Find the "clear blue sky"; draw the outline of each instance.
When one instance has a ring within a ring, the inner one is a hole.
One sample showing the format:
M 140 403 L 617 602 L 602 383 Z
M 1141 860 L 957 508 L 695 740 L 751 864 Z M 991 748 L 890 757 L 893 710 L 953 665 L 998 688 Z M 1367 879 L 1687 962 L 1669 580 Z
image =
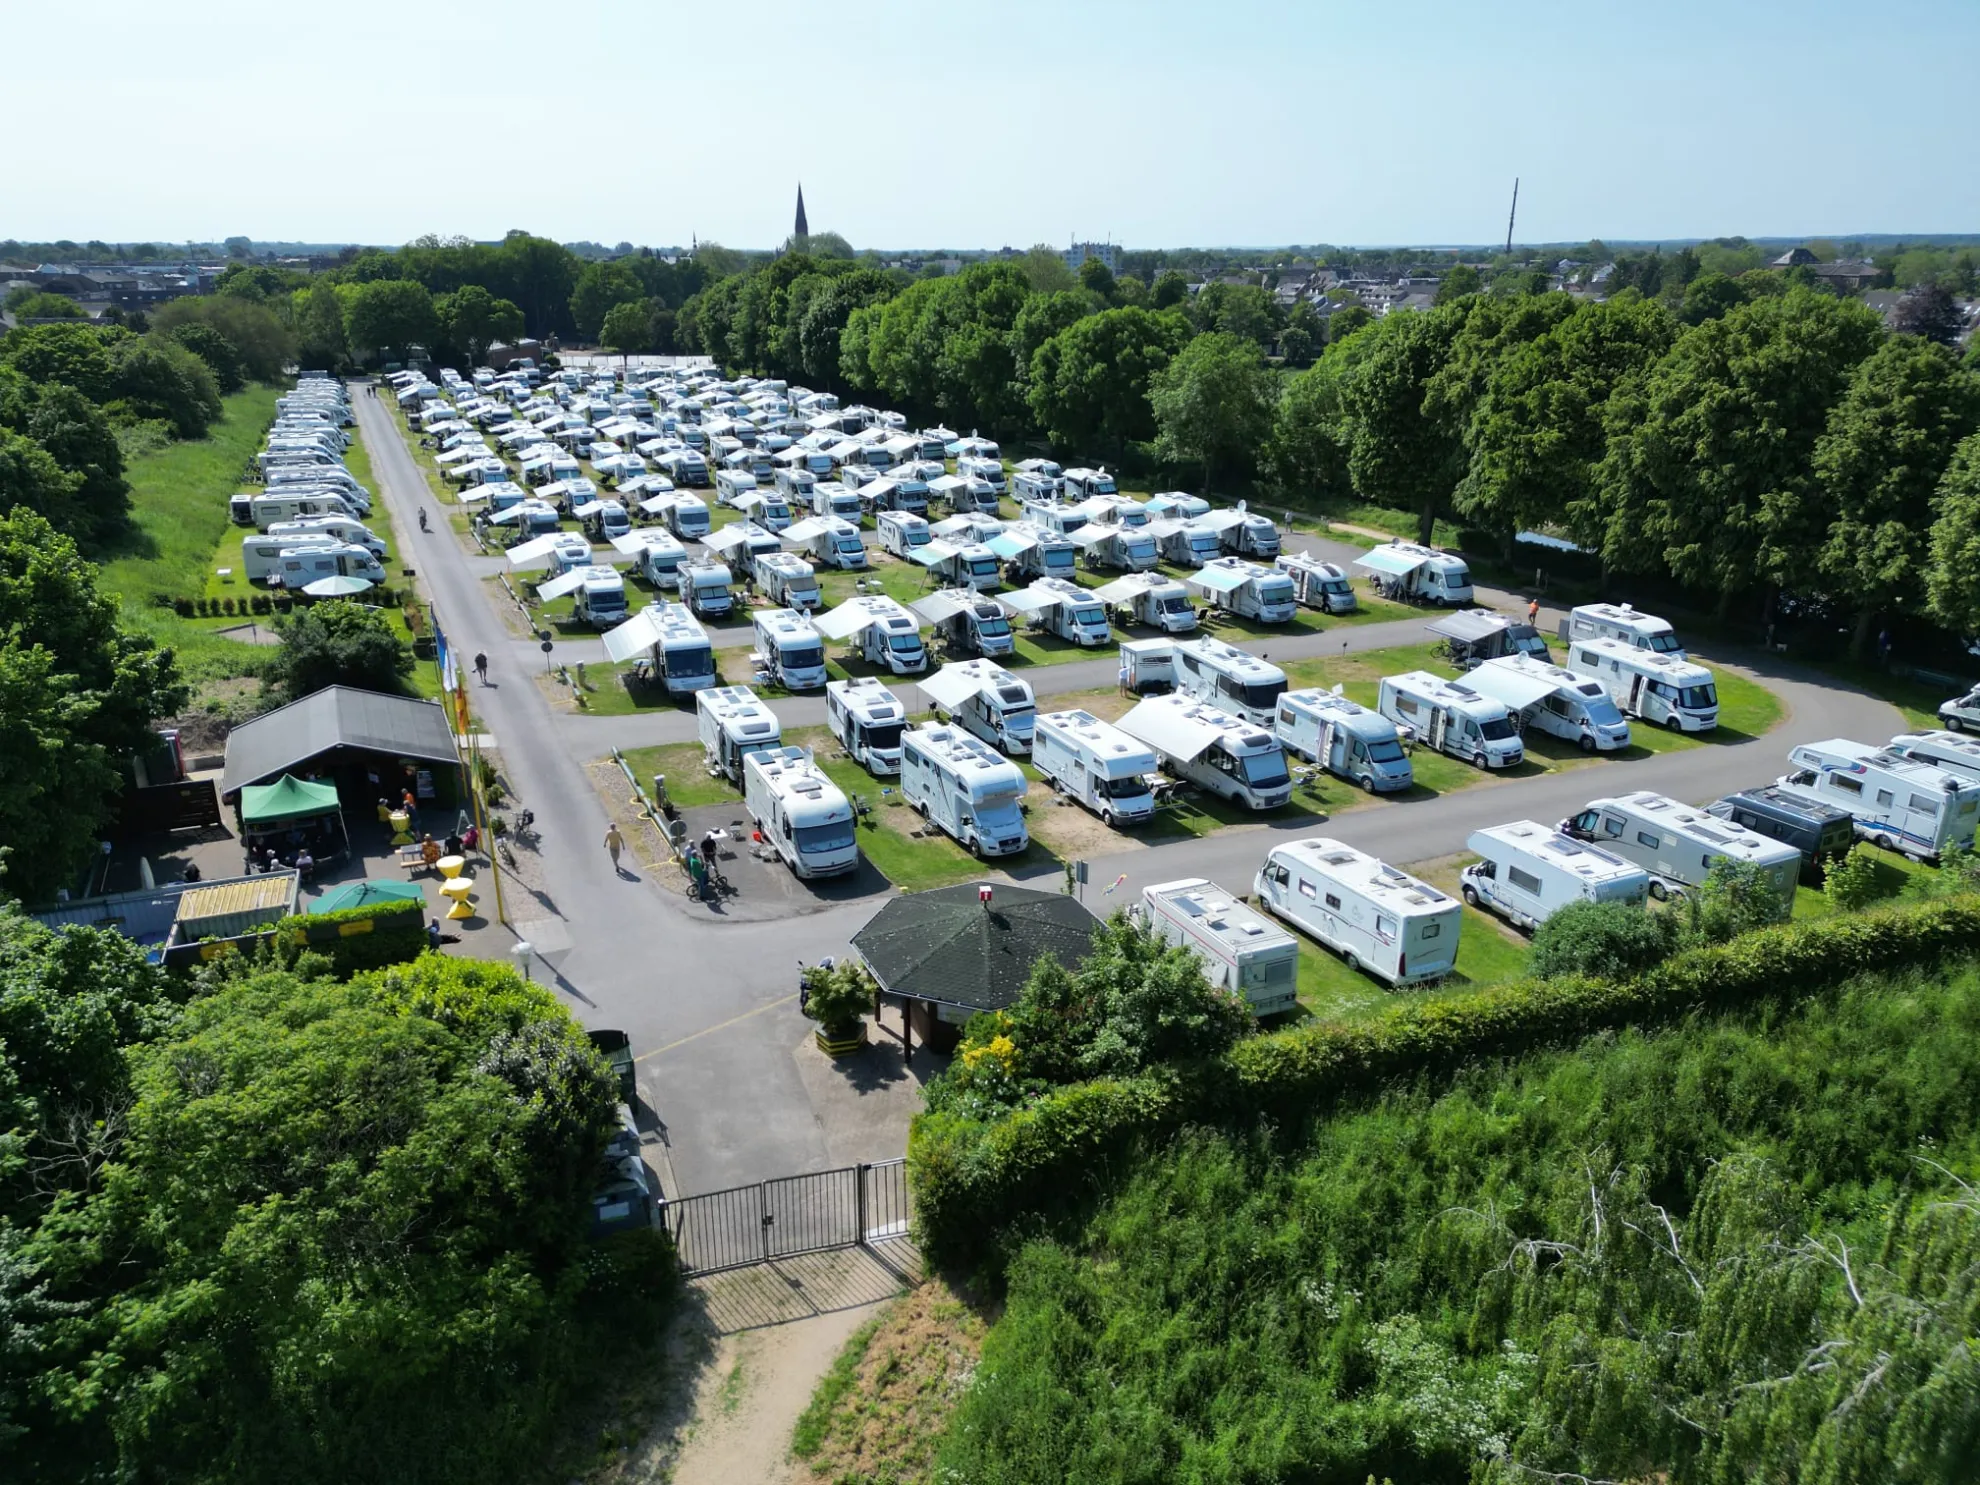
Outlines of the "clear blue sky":
M 795 182 L 804 181 L 811 223 L 865 247 L 1001 246 L 1107 237 L 1129 245 L 1477 242 L 1502 237 L 1512 177 L 1521 176 L 1521 240 L 1980 231 L 1980 0 L 1688 0 L 1527 11 L 1442 0 L 1410 4 L 1006 0 L 982 6 L 864 0 L 849 4 L 485 0 L 472 7 L 371 0 L 303 7 L 225 1 L 187 8 L 113 0 L 82 11 L 22 5 L 5 22 L 0 238 L 403 240 L 426 231 L 491 238 L 518 226 L 561 239 L 772 246 L 789 231 Z

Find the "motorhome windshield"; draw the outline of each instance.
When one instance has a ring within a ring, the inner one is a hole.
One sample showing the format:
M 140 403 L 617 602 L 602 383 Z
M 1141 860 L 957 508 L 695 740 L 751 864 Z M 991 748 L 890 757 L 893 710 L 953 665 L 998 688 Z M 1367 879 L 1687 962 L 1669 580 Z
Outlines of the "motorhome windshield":
M 994 558 L 973 558 L 968 561 L 967 566 L 972 577 L 994 577 L 997 572 L 997 565 Z
M 1135 528 L 1146 526 L 1149 522 L 1149 517 L 1146 511 L 1138 506 L 1117 508 L 1116 523 L 1124 527 Z
M 1532 625 L 1522 623 L 1508 624 L 1507 635 L 1512 647 L 1516 651 L 1538 655 L 1544 657 L 1546 653 L 1546 647 L 1543 639 Z
M 1161 613 L 1170 614 L 1186 612 L 1190 610 L 1189 601 L 1185 595 L 1176 594 L 1166 596 L 1159 600 L 1158 609 Z
M 1105 797 L 1116 799 L 1133 799 L 1146 796 L 1150 791 L 1147 780 L 1138 773 L 1098 781 L 1101 791 Z
M 1679 706 L 1687 709 L 1701 710 L 1714 708 L 1718 705 L 1715 684 L 1706 684 L 1681 687 L 1663 687 L 1668 692 L 1674 692 Z
M 1261 600 L 1271 603 L 1292 603 L 1294 599 L 1293 587 L 1289 578 L 1259 581 L 1258 592 Z
M 904 538 L 908 546 L 915 547 L 926 544 L 932 539 L 926 527 L 916 526 L 905 529 Z
M 711 646 L 691 647 L 666 651 L 666 668 L 669 675 L 676 678 L 688 679 L 714 674 L 714 664 Z
M 900 633 L 888 635 L 888 645 L 891 650 L 900 653 L 907 654 L 920 652 L 922 648 L 918 635 L 910 633 Z
M 1043 554 L 1045 568 L 1049 571 L 1071 571 L 1075 564 L 1075 553 L 1070 548 L 1063 550 L 1046 550 Z
M 1244 756 L 1237 760 L 1241 774 L 1247 783 L 1258 789 L 1267 789 L 1287 784 L 1289 776 L 1283 753 L 1275 751 Z
M 794 669 L 814 668 L 823 665 L 823 651 L 820 645 L 806 643 L 785 647 L 782 652 L 783 662 L 786 667 Z
M 1517 735 L 1509 718 L 1501 717 L 1483 721 L 1478 724 L 1481 735 L 1488 740 L 1506 740 Z
M 1614 703 L 1599 686 L 1576 687 L 1584 699 L 1584 708 L 1590 722 L 1602 726 L 1616 725 L 1622 722 L 1621 714 Z
M 985 617 L 979 616 L 977 623 L 980 634 L 985 637 L 1001 637 L 1011 634 L 1010 624 L 1006 618 L 1000 615 Z
M 1097 605 L 1081 605 L 1074 608 L 1072 612 L 1073 622 L 1080 625 L 1104 626 L 1105 621 L 1102 609 Z
M 1338 595 L 1352 592 L 1349 582 L 1343 578 L 1330 578 L 1322 581 L 1321 588 L 1325 593 Z
M 797 826 L 793 832 L 794 844 L 801 855 L 841 850 L 854 844 L 854 826 L 851 819 L 824 824 Z
M 861 728 L 868 748 L 880 750 L 895 750 L 901 747 L 905 724 L 900 722 L 865 725 Z
M 1665 629 L 1644 635 L 1649 649 L 1659 653 L 1673 653 L 1681 648 L 1673 631 L 1666 627 Z
M 849 554 L 860 551 L 862 544 L 860 539 L 855 535 L 846 533 L 836 536 L 835 549 L 842 554 Z
M 1272 707 L 1287 689 L 1287 681 L 1283 678 L 1267 682 L 1255 682 L 1242 685 L 1236 691 L 1245 707 L 1263 711 Z
M 1406 755 L 1397 739 L 1382 739 L 1366 744 L 1366 753 L 1371 762 L 1384 763 L 1402 761 Z

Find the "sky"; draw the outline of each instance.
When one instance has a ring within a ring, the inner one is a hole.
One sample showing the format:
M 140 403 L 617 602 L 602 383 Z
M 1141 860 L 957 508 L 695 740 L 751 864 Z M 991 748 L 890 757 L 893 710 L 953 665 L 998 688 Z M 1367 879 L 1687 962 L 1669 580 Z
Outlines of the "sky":
M 224 238 L 396 244 L 426 232 L 493 239 L 518 226 L 558 240 L 773 247 L 788 234 L 800 180 L 814 231 L 835 230 L 859 248 L 989 248 L 1092 238 L 1130 246 L 1472 244 L 1503 240 L 1514 177 L 1520 178 L 1519 241 L 1980 231 L 1980 109 L 1973 106 L 1980 0 L 1714 0 L 1524 11 L 1449 0 L 1378 3 L 1138 0 L 685 4 L 675 0 L 479 0 L 473 7 L 361 0 L 308 8 L 219 0 L 186 10 L 103 0 L 81 28 L 62 6 L 18 7 L 4 24 L 0 238 L 206 241 Z

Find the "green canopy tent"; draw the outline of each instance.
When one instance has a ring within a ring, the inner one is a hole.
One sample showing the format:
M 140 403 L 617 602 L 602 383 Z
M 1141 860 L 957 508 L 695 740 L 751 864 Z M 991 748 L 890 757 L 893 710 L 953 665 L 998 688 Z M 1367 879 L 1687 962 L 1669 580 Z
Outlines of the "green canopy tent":
M 341 884 L 328 890 L 307 908 L 309 913 L 325 913 L 390 901 L 423 899 L 423 889 L 415 883 L 387 880 L 366 880 Z
M 251 868 L 262 849 L 275 849 L 277 856 L 292 863 L 300 851 L 306 848 L 314 861 L 322 861 L 349 850 L 338 792 L 333 785 L 302 780 L 286 773 L 273 784 L 245 786 L 240 792 L 239 808 Z

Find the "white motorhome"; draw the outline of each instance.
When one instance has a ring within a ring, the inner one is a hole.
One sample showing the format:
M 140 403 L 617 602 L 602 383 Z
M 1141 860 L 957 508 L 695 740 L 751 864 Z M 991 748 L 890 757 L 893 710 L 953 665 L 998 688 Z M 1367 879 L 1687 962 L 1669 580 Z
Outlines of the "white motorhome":
M 1077 500 L 1097 496 L 1118 494 L 1117 482 L 1105 469 L 1073 468 L 1062 471 L 1062 484 L 1068 495 Z
M 827 680 L 823 637 L 806 616 L 791 608 L 756 610 L 751 617 L 756 660 L 772 681 L 790 691 L 821 689 Z
M 780 537 L 746 520 L 733 522 L 715 531 L 701 543 L 705 553 L 730 565 L 732 570 L 746 574 L 752 573 L 755 557 L 782 551 Z
M 1857 835 L 1915 860 L 1936 861 L 1947 848 L 1972 846 L 1980 817 L 1980 782 L 1892 751 L 1842 738 L 1795 746 L 1787 756 L 1794 771 L 1775 782 L 1783 791 L 1849 811 Z
M 1072 580 L 1076 569 L 1077 549 L 1070 540 L 1048 529 L 1019 521 L 989 540 L 984 544 L 1007 564 L 1007 575 L 1012 579 L 1057 576 Z
M 1427 625 L 1428 632 L 1439 636 L 1451 663 L 1461 669 L 1470 669 L 1486 661 L 1509 655 L 1523 655 L 1542 662 L 1551 663 L 1552 656 L 1538 630 L 1523 618 L 1513 618 L 1484 609 L 1466 609 L 1449 614 Z
M 1126 640 L 1119 646 L 1120 666 L 1117 680 L 1120 689 L 1127 694 L 1137 696 L 1168 694 L 1175 691 L 1177 670 L 1174 642 L 1167 639 Z
M 659 516 L 669 531 L 682 541 L 700 541 L 709 535 L 712 528 L 711 517 L 706 503 L 697 495 L 674 490 L 641 503 L 642 509 Z
M 717 504 L 734 507 L 743 496 L 756 493 L 758 489 L 758 483 L 754 474 L 745 469 L 724 468 L 715 473 L 714 482 Z
M 1092 569 L 1110 569 L 1131 572 L 1147 572 L 1157 567 L 1160 556 L 1157 543 L 1147 528 L 1088 521 L 1073 532 L 1070 539 L 1081 549 L 1087 566 Z
M 1704 883 L 1714 863 L 1722 859 L 1755 863 L 1776 889 L 1785 916 L 1801 872 L 1802 856 L 1799 849 L 1655 792 L 1640 792 L 1595 800 L 1560 825 L 1560 831 L 1576 840 L 1592 842 L 1650 872 L 1649 894 L 1660 901 L 1674 891 Z
M 608 541 L 631 531 L 631 524 L 624 505 L 616 499 L 588 502 L 575 508 L 573 513 L 580 521 L 586 533 L 595 539 Z
M 760 835 L 800 879 L 808 880 L 856 871 L 859 861 L 854 813 L 846 797 L 800 747 L 784 746 L 748 751 L 743 757 L 745 806 Z
M 1920 733 L 1896 735 L 1887 745 L 1888 751 L 1915 762 L 1936 768 L 1969 782 L 1980 782 L 1980 741 L 1949 731 L 1928 731 Z
M 1002 464 L 998 459 L 964 456 L 956 460 L 956 472 L 959 477 L 980 482 L 988 486 L 993 494 L 1000 495 L 1006 491 L 1006 480 Z
M 1566 639 L 1571 642 L 1586 639 L 1606 638 L 1640 649 L 1682 660 L 1687 657 L 1670 624 L 1664 619 L 1638 611 L 1628 604 L 1597 603 L 1575 607 L 1568 616 Z
M 1014 653 L 1015 638 L 1009 620 L 995 601 L 967 588 L 945 588 L 910 603 L 909 610 L 931 625 L 942 642 L 952 651 L 993 658 Z
M 538 600 L 550 602 L 568 595 L 573 598 L 573 618 L 599 630 L 612 629 L 628 617 L 628 602 L 623 579 L 613 566 L 588 564 L 571 568 L 539 585 L 537 591 Z
M 931 540 L 929 524 L 924 517 L 907 511 L 886 510 L 879 513 L 875 523 L 880 545 L 883 550 L 896 556 L 910 557 L 917 548 L 928 545 Z
M 831 640 L 851 640 L 861 658 L 894 674 L 913 674 L 925 669 L 929 660 L 919 633 L 919 618 L 892 598 L 881 594 L 861 594 L 846 601 L 815 620 L 817 630 Z
M 1482 695 L 1462 682 L 1445 680 L 1425 670 L 1382 678 L 1377 709 L 1413 739 L 1441 752 L 1464 759 L 1485 770 L 1517 767 L 1524 759 L 1523 745 L 1504 703 Z
M 744 517 L 768 531 L 780 533 L 789 527 L 795 519 L 792 506 L 785 496 L 775 491 L 759 491 L 739 497 L 735 507 Z
M 1567 669 L 1600 683 L 1624 714 L 1682 732 L 1709 731 L 1718 725 L 1718 700 L 1713 675 L 1705 666 L 1605 637 L 1570 641 L 1566 658 Z
M 1175 641 L 1176 689 L 1183 695 L 1215 705 L 1263 728 L 1272 728 L 1278 700 L 1288 687 L 1284 670 L 1221 641 L 1204 637 Z
M 1030 842 L 1020 805 L 1028 786 L 1023 773 L 982 741 L 952 726 L 909 729 L 902 737 L 901 789 L 908 804 L 974 854 L 986 857 L 1012 855 L 1023 851 Z
M 1207 561 L 1184 581 L 1188 588 L 1215 608 L 1262 623 L 1288 623 L 1297 617 L 1298 610 L 1291 578 L 1274 568 L 1261 566 L 1233 555 Z
M 324 536 L 352 545 L 362 546 L 383 561 L 387 551 L 386 543 L 362 523 L 349 516 L 331 515 L 304 518 L 296 521 L 276 523 L 269 528 L 267 536 L 309 539 Z
M 689 559 L 681 562 L 677 567 L 678 585 L 683 601 L 697 618 L 721 618 L 731 613 L 735 605 L 731 589 L 732 573 L 724 563 L 706 559 Z
M 669 533 L 661 529 L 648 527 L 635 530 L 612 540 L 611 545 L 625 557 L 631 559 L 638 574 L 657 589 L 677 589 L 679 584 L 679 566 L 686 558 L 686 547 Z
M 1466 847 L 1482 859 L 1460 872 L 1460 894 L 1467 904 L 1496 913 L 1529 934 L 1561 908 L 1579 901 L 1616 902 L 1642 906 L 1651 880 L 1646 869 L 1592 843 L 1579 841 L 1533 821 L 1518 821 L 1473 832 Z
M 1214 510 L 1195 518 L 1197 524 L 1216 532 L 1222 551 L 1235 556 L 1254 557 L 1270 563 L 1280 554 L 1281 543 L 1277 527 L 1268 519 L 1247 511 L 1245 504 L 1241 501 L 1234 509 Z
M 374 556 L 364 548 L 346 544 L 323 546 L 306 544 L 299 547 L 284 548 L 280 558 L 280 572 L 267 579 L 271 586 L 277 584 L 291 590 L 301 590 L 311 583 L 327 577 L 342 576 L 364 579 L 374 584 L 382 584 L 386 579 L 384 568 Z
M 782 541 L 790 548 L 806 553 L 816 563 L 842 570 L 862 570 L 868 566 L 867 554 L 857 526 L 852 522 L 832 516 L 815 516 L 793 524 L 781 534 Z
M 1462 927 L 1462 907 L 1455 899 L 1375 857 L 1330 838 L 1316 836 L 1272 848 L 1255 880 L 1253 889 L 1266 910 L 1290 922 L 1339 955 L 1348 968 L 1362 970 L 1395 988 L 1439 979 L 1454 968 Z
M 355 545 L 329 533 L 291 535 L 247 535 L 242 540 L 242 574 L 248 583 L 269 583 L 274 586 L 282 586 L 282 561 L 284 554 L 312 547 L 326 550 Z
M 1980 687 L 1976 687 L 1958 697 L 1952 698 L 1941 704 L 1938 709 L 1938 716 L 1945 728 L 1954 732 L 1969 730 L 1980 731 Z
M 859 495 L 840 482 L 824 482 L 814 486 L 812 493 L 811 515 L 820 518 L 836 517 L 857 526 L 863 513 Z
M 1036 718 L 1035 699 L 1029 684 L 984 658 L 949 663 L 918 684 L 923 694 L 944 720 L 953 720 L 967 730 L 1012 754 L 1030 753 Z
M 897 775 L 901 769 L 901 752 L 906 713 L 900 701 L 874 676 L 829 681 L 826 688 L 827 724 L 847 754 L 876 776 Z
M 1483 695 L 1505 704 L 1521 730 L 1533 729 L 1575 744 L 1584 752 L 1613 751 L 1630 746 L 1630 728 L 1602 683 L 1523 654 L 1488 660 L 1469 673 L 1464 683 Z
M 265 534 L 277 524 L 290 523 L 306 517 L 337 516 L 351 518 L 359 514 L 341 493 L 321 489 L 294 493 L 271 493 L 250 498 L 247 505 L 249 519 L 239 524 L 252 524 Z
M 746 686 L 717 686 L 695 692 L 699 736 L 709 769 L 740 785 L 743 777 L 743 760 L 751 753 L 775 749 L 781 745 L 781 725 L 775 714 Z
M 806 455 L 803 450 L 791 449 L 777 456 L 778 467 L 773 477 L 775 492 L 793 507 L 810 511 L 818 482 L 817 476 L 802 463 Z
M 1102 602 L 1092 593 L 1067 579 L 1041 578 L 1024 589 L 999 595 L 997 601 L 1013 618 L 1023 616 L 1033 628 L 1083 647 L 1096 647 L 1110 643 L 1113 638 Z
M 1211 508 L 1207 500 L 1181 491 L 1155 492 L 1143 504 L 1151 519 L 1164 519 L 1190 521 L 1209 513 Z
M 1121 730 L 1080 709 L 1040 714 L 1034 731 L 1032 763 L 1046 783 L 1065 796 L 1093 811 L 1108 825 L 1140 823 L 1153 817 L 1154 801 L 1148 777 L 1160 766 L 1153 751 Z
M 1291 780 L 1282 746 L 1268 730 L 1182 694 L 1167 694 L 1142 700 L 1116 723 L 1120 730 L 1151 747 L 1172 775 L 1255 810 L 1274 809 L 1290 800 Z
M 1369 793 L 1399 792 L 1413 786 L 1413 769 L 1393 722 L 1333 691 L 1311 689 L 1285 692 L 1278 700 L 1273 728 L 1284 749 L 1353 782 Z
M 910 560 L 923 567 L 944 583 L 983 592 L 995 589 L 1001 585 L 1002 578 L 996 553 L 983 543 L 971 542 L 959 544 L 946 539 L 932 539 L 908 553 Z
M 718 684 L 712 648 L 707 635 L 686 607 L 676 603 L 658 602 L 638 611 L 631 619 L 602 636 L 606 658 L 615 665 L 638 658 L 651 667 L 653 677 L 671 697 L 689 695 Z
M 1256 1016 L 1269 1016 L 1296 1008 L 1299 947 L 1296 939 L 1207 879 L 1191 878 L 1145 887 L 1137 915 L 1160 942 L 1191 948 L 1212 985 L 1244 998 Z
M 1152 520 L 1146 529 L 1148 534 L 1156 543 L 1162 559 L 1176 565 L 1194 568 L 1215 560 L 1221 555 L 1221 547 L 1216 533 L 1186 520 L 1169 517 Z
M 770 602 L 791 608 L 814 613 L 823 607 L 823 599 L 815 571 L 803 558 L 794 553 L 780 551 L 755 555 L 752 561 L 752 572 L 756 586 Z
M 1346 570 L 1333 563 L 1320 560 L 1305 552 L 1279 555 L 1274 564 L 1292 583 L 1296 602 L 1329 614 L 1351 613 L 1357 609 L 1358 602 Z
M 1198 625 L 1198 615 L 1181 583 L 1157 573 L 1135 573 L 1093 590 L 1091 595 L 1114 610 L 1116 621 L 1124 627 L 1138 625 L 1152 627 L 1169 634 L 1192 632 Z
M 1397 539 L 1368 551 L 1352 565 L 1367 572 L 1383 596 L 1400 601 L 1431 603 L 1459 607 L 1473 602 L 1473 587 L 1467 565 L 1457 556 Z
M 1062 496 L 1063 487 L 1059 479 L 1019 470 L 1010 480 L 1010 493 L 1021 507 L 1043 504 L 1058 500 Z M 967 480 L 956 476 L 956 484 L 969 484 Z

